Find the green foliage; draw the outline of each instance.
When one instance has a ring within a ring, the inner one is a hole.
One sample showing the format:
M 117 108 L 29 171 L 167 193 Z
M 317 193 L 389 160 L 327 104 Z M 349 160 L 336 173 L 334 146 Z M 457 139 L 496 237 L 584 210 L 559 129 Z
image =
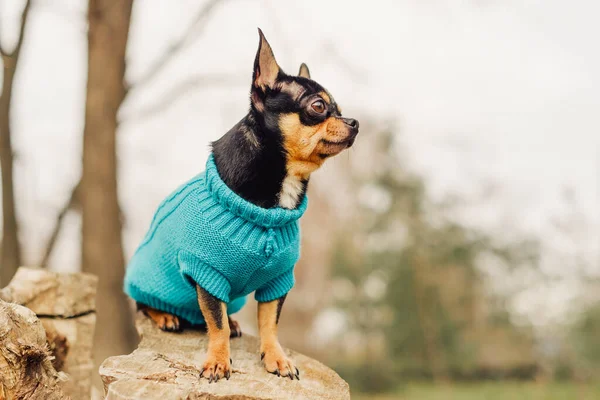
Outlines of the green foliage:
M 398 390 L 398 380 L 392 364 L 388 359 L 388 362 L 378 362 L 368 361 L 364 363 L 352 364 L 341 363 L 335 366 L 335 370 L 349 382 L 352 390 L 359 388 L 362 393 L 372 393 L 388 392 L 394 390 Z
M 340 374 L 356 389 L 369 392 L 385 390 L 409 378 L 431 378 L 444 380 L 452 376 L 464 376 L 476 373 L 480 343 L 476 340 L 478 327 L 486 323 L 489 315 L 495 315 L 494 328 L 514 331 L 507 313 L 494 310 L 483 293 L 481 274 L 478 268 L 478 257 L 486 252 L 511 263 L 531 262 L 536 259 L 535 245 L 496 247 L 489 238 L 479 232 L 451 219 L 447 210 L 429 201 L 423 179 L 407 172 L 399 162 L 393 143 L 394 137 L 391 132 L 384 132 L 370 140 L 379 140 L 378 154 L 372 158 L 378 160 L 378 171 L 366 181 L 354 180 L 357 192 L 365 188 L 385 193 L 390 200 L 388 207 L 369 207 L 359 203 L 357 213 L 359 220 L 339 238 L 333 262 L 334 278 L 352 285 L 352 296 L 337 300 L 336 307 L 344 310 L 347 317 L 349 334 L 361 338 L 363 349 L 346 351 L 346 358 L 337 357 Z
M 574 346 L 576 359 L 579 361 L 577 365 L 586 378 L 596 378 L 600 377 L 600 303 L 586 310 L 573 326 L 571 330 L 571 340 Z

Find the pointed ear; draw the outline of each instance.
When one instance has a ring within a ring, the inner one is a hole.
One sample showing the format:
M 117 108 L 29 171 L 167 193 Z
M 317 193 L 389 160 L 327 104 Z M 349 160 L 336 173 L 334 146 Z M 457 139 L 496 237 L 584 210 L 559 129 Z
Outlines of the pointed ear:
M 310 79 L 310 72 L 306 64 L 304 63 L 302 63 L 299 70 L 298 76 Z
M 253 82 L 253 86 L 263 88 L 268 87 L 273 88 L 280 70 L 280 69 L 276 61 L 271 48 L 260 28 L 258 30 L 260 38 L 260 41 L 254 64 Z

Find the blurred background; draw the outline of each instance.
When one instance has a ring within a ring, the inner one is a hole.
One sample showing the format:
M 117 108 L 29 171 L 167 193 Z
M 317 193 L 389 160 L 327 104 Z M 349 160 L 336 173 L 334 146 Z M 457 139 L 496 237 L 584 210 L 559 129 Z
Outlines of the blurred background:
M 325 362 L 347 380 L 356 399 L 600 398 L 600 229 L 600 53 L 598 49 L 600 3 L 592 1 L 529 0 L 332 1 L 218 0 L 0 0 L 0 38 L 3 72 L 0 106 L 0 155 L 2 175 L 2 237 L 0 286 L 7 284 L 18 265 L 41 266 L 56 271 L 87 271 L 100 276 L 96 360 L 132 351 L 137 341 L 127 300 L 121 290 L 124 267 L 143 236 L 160 201 L 176 187 L 203 169 L 210 145 L 246 113 L 254 57 L 258 44 L 257 25 L 263 29 L 282 68 L 292 74 L 306 61 L 313 77 L 331 91 L 347 116 L 361 120 L 361 133 L 353 148 L 328 162 L 310 179 L 310 206 L 303 220 L 303 256 L 296 270 L 297 285 L 288 297 L 279 327 L 282 344 Z M 255 308 L 252 303 L 239 314 L 244 332 L 256 333 Z

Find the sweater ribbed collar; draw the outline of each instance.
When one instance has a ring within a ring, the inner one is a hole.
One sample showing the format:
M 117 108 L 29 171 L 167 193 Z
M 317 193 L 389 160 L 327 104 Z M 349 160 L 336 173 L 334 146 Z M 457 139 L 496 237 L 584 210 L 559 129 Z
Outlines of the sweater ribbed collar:
M 206 187 L 214 199 L 225 208 L 235 215 L 257 225 L 267 228 L 281 227 L 299 219 L 303 215 L 306 210 L 308 202 L 307 196 L 304 195 L 302 201 L 298 207 L 294 209 L 286 209 L 279 207 L 269 208 L 269 209 L 258 206 L 244 199 L 231 190 L 221 178 L 218 173 L 212 152 L 208 158 L 205 171 Z

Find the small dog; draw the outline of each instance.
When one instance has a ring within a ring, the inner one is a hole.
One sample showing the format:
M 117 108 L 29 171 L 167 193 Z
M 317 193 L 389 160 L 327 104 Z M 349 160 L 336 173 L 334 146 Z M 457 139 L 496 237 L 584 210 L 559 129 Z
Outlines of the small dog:
M 330 93 L 311 78 L 307 66 L 302 63 L 297 77 L 285 74 L 278 65 L 269 44 L 259 28 L 260 41 L 254 64 L 250 109 L 247 115 L 222 137 L 213 143 L 206 170 L 176 190 L 159 206 L 146 237 L 132 258 L 126 272 L 125 290 L 137 303 L 140 309 L 164 331 L 179 331 L 184 323 L 193 325 L 206 324 L 209 341 L 206 359 L 201 375 L 211 382 L 231 376 L 230 337 L 241 336 L 239 325 L 228 316 L 244 306 L 246 295 L 254 291 L 258 304 L 258 322 L 261 344 L 261 358 L 267 371 L 279 376 L 299 379 L 299 372 L 292 361 L 287 358 L 278 341 L 277 324 L 287 293 L 294 284 L 293 268 L 299 256 L 299 235 L 298 220 L 307 207 L 306 190 L 310 174 L 319 168 L 327 158 L 338 154 L 353 145 L 359 129 L 358 120 L 342 117 L 340 109 Z

